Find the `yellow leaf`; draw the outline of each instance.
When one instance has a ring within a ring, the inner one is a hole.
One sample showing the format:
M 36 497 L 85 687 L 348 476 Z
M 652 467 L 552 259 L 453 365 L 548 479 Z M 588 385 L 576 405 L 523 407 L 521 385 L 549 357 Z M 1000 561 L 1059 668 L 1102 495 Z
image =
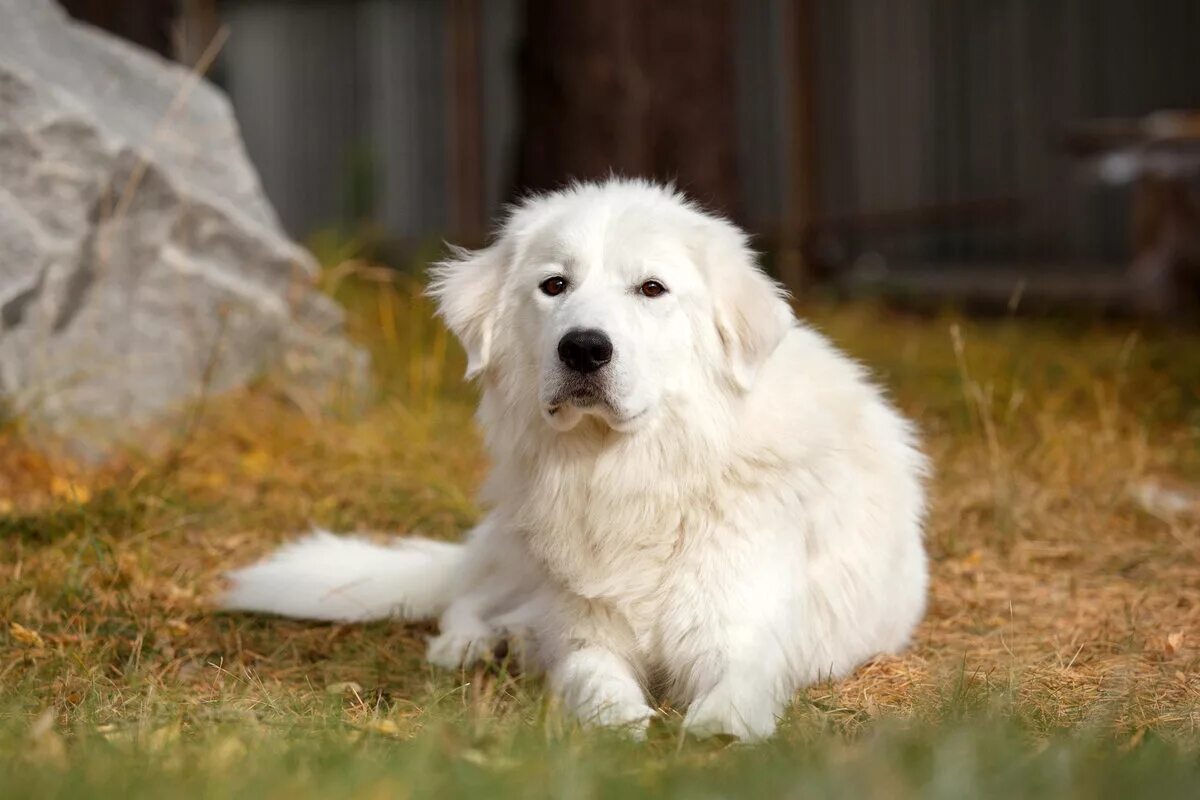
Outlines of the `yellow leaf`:
M 200 483 L 205 487 L 216 490 L 224 489 L 229 483 L 228 475 L 222 472 L 212 471 L 201 474 L 200 479 Z
M 269 454 L 260 449 L 256 449 L 244 454 L 241 458 L 241 465 L 244 472 L 253 477 L 260 477 L 266 474 L 270 470 L 271 464 L 271 458 Z
M 332 695 L 341 695 L 349 692 L 359 696 L 363 692 L 361 685 L 355 682 L 335 682 L 326 686 L 325 692 Z
M 511 769 L 518 766 L 519 762 L 514 759 L 498 756 L 493 756 L 474 748 L 468 748 L 461 751 L 459 755 L 463 760 L 476 766 L 494 769 Z
M 44 647 L 44 641 L 38 632 L 21 625 L 13 621 L 10 625 L 10 635 L 19 642 L 32 647 Z
M 186 635 L 190 630 L 190 626 L 186 621 L 179 619 L 169 619 L 166 623 L 167 628 L 173 635 Z
M 91 498 L 91 492 L 87 487 L 72 480 L 56 475 L 51 481 L 51 493 L 55 498 L 69 500 L 81 504 L 87 503 Z
M 389 719 L 375 719 L 368 722 L 363 726 L 366 731 L 387 736 L 396 737 L 400 737 L 400 731 L 395 722 Z
M 1174 655 L 1180 651 L 1183 647 L 1184 641 L 1184 635 L 1183 631 L 1177 631 L 1167 636 L 1165 650 L 1168 655 Z

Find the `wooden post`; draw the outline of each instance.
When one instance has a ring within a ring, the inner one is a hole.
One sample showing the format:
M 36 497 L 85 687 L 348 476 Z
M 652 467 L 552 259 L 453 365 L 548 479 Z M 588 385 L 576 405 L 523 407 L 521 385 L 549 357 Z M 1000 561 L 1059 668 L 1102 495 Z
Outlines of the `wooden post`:
M 450 147 L 448 151 L 451 186 L 452 221 L 456 233 L 469 239 L 481 239 L 485 235 L 483 169 L 482 102 L 480 56 L 480 0 L 450 0 L 448 7 L 449 23 L 449 82 L 451 89 L 449 108 Z
M 178 5 L 179 13 L 172 30 L 172 48 L 174 59 L 189 68 L 195 67 L 201 60 L 218 33 L 220 26 L 215 0 L 180 0 Z
M 175 15 L 175 0 L 59 0 L 71 16 L 106 30 L 167 57 L 172 56 L 171 28 Z
M 518 189 L 553 189 L 572 179 L 603 179 L 612 173 L 673 181 L 704 205 L 736 217 L 741 206 L 736 157 L 735 88 L 733 77 L 733 0 L 569 0 L 525 0 L 525 42 L 521 65 L 522 138 L 517 177 Z
M 815 12 L 813 0 L 783 0 L 783 19 L 780 29 L 787 118 L 786 179 L 782 225 L 779 237 L 778 277 L 796 296 L 800 295 L 811 277 L 802 248 L 805 231 L 816 215 L 816 142 L 815 105 L 816 99 Z

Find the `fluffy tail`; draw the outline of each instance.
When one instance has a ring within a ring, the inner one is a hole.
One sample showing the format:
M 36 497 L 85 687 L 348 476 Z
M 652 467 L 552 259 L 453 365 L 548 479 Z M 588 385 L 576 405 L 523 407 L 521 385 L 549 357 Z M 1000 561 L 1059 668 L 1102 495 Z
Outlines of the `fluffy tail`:
M 268 613 L 315 620 L 353 622 L 387 618 L 416 620 L 437 617 L 453 598 L 456 580 L 465 561 L 464 546 L 418 538 L 403 538 L 391 546 L 382 546 L 361 539 L 337 536 L 319 529 L 307 537 L 287 545 L 258 563 L 228 574 L 231 586 L 221 601 L 225 609 Z

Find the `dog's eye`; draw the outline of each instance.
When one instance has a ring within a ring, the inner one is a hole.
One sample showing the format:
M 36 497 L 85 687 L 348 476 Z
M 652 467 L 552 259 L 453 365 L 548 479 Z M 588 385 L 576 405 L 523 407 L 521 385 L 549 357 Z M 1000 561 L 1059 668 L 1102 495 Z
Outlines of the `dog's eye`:
M 638 288 L 639 293 L 648 298 L 655 298 L 667 292 L 666 287 L 658 281 L 652 280 L 648 280 L 641 284 Z
M 567 280 L 560 276 L 554 276 L 543 281 L 539 286 L 540 290 L 546 295 L 552 297 L 561 294 L 567 287 Z

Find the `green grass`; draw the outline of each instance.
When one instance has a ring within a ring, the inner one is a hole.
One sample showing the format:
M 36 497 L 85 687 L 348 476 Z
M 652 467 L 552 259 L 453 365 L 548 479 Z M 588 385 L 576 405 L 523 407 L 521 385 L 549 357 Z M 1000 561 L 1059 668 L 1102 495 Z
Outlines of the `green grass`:
M 1037 798 L 1112 797 L 1193 797 L 1200 782 L 1200 760 L 1151 735 L 1124 749 L 1093 731 L 1037 737 L 997 710 L 988 715 L 950 715 L 935 721 L 880 720 L 850 740 L 812 723 L 795 722 L 774 741 L 754 747 L 683 741 L 676 727 L 657 731 L 643 744 L 600 732 L 584 732 L 549 722 L 533 700 L 533 718 L 484 722 L 450 710 L 412 739 L 397 740 L 385 726 L 356 728 L 341 721 L 339 707 L 276 709 L 287 721 L 223 719 L 218 706 L 156 724 L 83 728 L 65 737 L 46 729 L 48 722 L 34 722 L 34 733 L 12 733 L 1 742 L 0 781 L 5 797 L 269 797 L 290 798 L 383 797 L 549 797 L 612 798 L 645 797 L 1014 797 Z M 441 702 L 453 705 L 454 694 Z
M 672 709 L 644 743 L 578 727 L 561 717 L 537 677 L 508 675 L 501 665 L 458 674 L 435 671 L 421 660 L 428 625 L 321 625 L 217 613 L 210 602 L 223 570 L 245 563 L 308 525 L 454 538 L 478 517 L 472 497 L 487 468 L 471 421 L 475 391 L 461 382 L 462 355 L 435 321 L 417 283 L 358 268 L 331 271 L 329 284 L 351 309 L 350 329 L 374 354 L 380 394 L 363 412 L 314 419 L 267 385 L 206 403 L 196 425 L 160 460 L 132 454 L 91 472 L 26 448 L 16 424 L 0 431 L 0 797 L 500 797 L 963 796 L 1048 797 L 1196 796 L 1200 764 L 1200 517 L 1162 515 L 1136 501 L 1131 490 L 1151 480 L 1192 492 L 1200 479 L 1200 335 L 1127 324 L 906 316 L 874 306 L 807 305 L 802 312 L 873 369 L 920 428 L 936 465 L 928 539 L 934 571 L 929 615 L 909 653 L 872 662 L 847 680 L 810 687 L 798 695 L 774 740 L 754 747 L 685 739 Z

